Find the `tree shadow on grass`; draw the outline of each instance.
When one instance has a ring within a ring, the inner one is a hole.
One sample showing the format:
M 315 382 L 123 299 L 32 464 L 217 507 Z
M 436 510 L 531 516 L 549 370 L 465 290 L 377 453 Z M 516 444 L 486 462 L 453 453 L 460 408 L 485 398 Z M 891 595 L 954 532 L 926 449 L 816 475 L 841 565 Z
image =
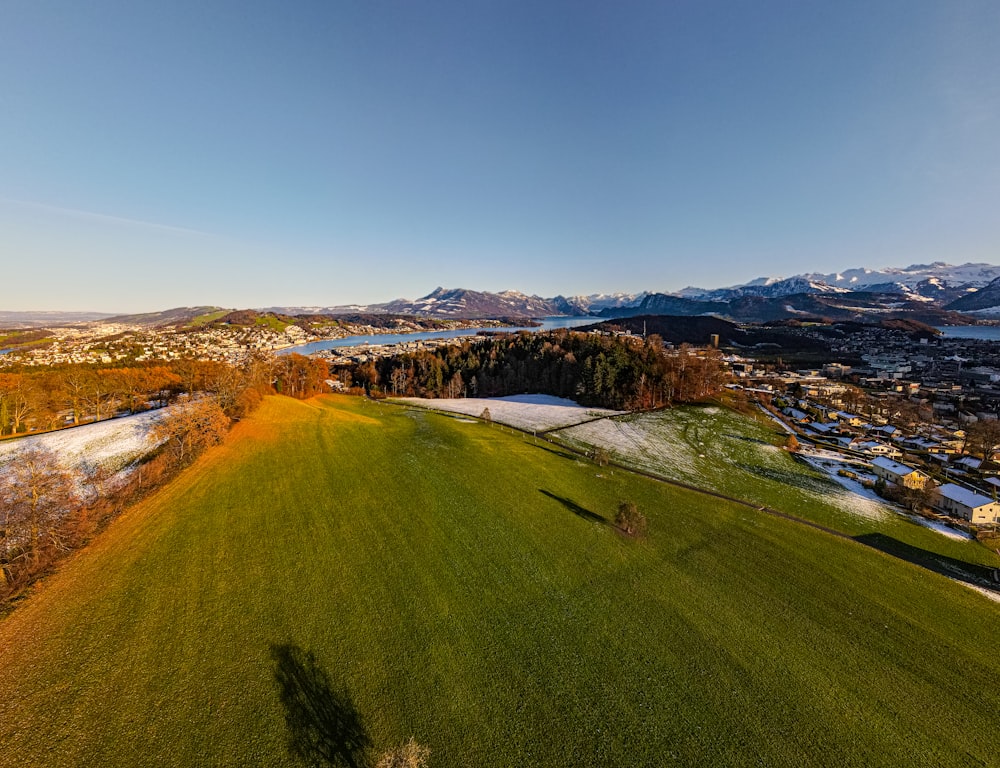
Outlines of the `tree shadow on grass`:
M 610 522 L 604 517 L 583 507 L 576 503 L 566 498 L 558 496 L 546 490 L 539 489 L 540 493 L 552 499 L 557 501 L 576 515 L 590 522 L 606 525 L 610 525 Z
M 947 577 L 976 586 L 1000 591 L 1000 585 L 994 579 L 994 569 L 987 566 L 970 563 L 922 549 L 880 533 L 867 533 L 852 537 L 857 541 L 882 552 L 901 559 Z
M 554 454 L 562 458 L 574 461 L 579 461 L 584 460 L 585 457 L 578 455 L 566 450 L 561 450 L 558 446 L 548 443 L 538 443 L 539 448 Z
M 305 651 L 296 645 L 285 644 L 271 646 L 271 656 L 275 663 L 275 676 L 288 730 L 290 752 L 310 766 L 342 766 L 346 768 L 366 768 L 369 764 L 364 752 L 373 745 L 359 714 L 346 690 L 334 690 L 328 675 L 318 664 L 313 653 Z

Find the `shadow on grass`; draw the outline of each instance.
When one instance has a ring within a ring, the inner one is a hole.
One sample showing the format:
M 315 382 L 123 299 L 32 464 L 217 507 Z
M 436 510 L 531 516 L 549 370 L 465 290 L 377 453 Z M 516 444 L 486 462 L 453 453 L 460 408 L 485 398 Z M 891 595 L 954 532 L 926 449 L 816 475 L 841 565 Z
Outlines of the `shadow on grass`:
M 1000 585 L 993 580 L 994 569 L 987 566 L 970 563 L 922 549 L 880 533 L 867 533 L 853 537 L 860 543 L 934 572 L 975 586 L 990 588 L 994 590 L 1000 590 Z
M 554 454 L 562 458 L 574 461 L 582 461 L 586 460 L 584 456 L 575 454 L 554 444 L 545 442 L 541 442 L 537 444 L 539 448 Z
M 610 521 L 604 517 L 583 507 L 576 503 L 566 498 L 558 496 L 546 490 L 539 489 L 540 493 L 552 499 L 557 501 L 576 515 L 590 522 L 606 525 L 610 525 Z
M 334 690 L 328 675 L 318 664 L 313 653 L 307 652 L 295 645 L 272 645 L 271 656 L 275 663 L 275 676 L 288 730 L 290 752 L 310 766 L 342 766 L 346 768 L 366 768 L 369 764 L 364 752 L 372 745 L 359 714 L 346 690 Z

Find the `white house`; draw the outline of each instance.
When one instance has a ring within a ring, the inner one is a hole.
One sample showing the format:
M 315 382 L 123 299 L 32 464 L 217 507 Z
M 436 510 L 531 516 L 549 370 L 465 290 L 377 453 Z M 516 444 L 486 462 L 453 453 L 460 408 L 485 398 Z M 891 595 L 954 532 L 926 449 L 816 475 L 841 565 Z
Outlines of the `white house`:
M 940 497 L 939 508 L 948 514 L 961 517 L 974 523 L 995 523 L 1000 522 L 1000 504 L 987 497 L 965 488 L 954 484 L 946 484 L 939 488 Z
M 898 458 L 903 455 L 901 451 L 894 446 L 888 445 L 882 442 L 869 440 L 869 441 L 854 441 L 851 446 L 854 450 L 874 456 L 885 456 L 891 458 Z

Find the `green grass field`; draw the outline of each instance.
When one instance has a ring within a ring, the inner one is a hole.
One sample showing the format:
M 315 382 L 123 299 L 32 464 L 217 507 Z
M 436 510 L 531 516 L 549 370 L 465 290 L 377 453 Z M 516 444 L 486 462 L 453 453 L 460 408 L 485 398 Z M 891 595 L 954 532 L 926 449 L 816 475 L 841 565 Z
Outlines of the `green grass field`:
M 1000 606 L 936 574 L 807 527 L 619 471 L 611 475 L 548 446 L 483 424 L 348 398 L 329 397 L 306 402 L 274 397 L 180 478 L 125 515 L 0 625 L 0 766 L 293 765 L 374 755 L 412 735 L 432 749 L 432 766 L 928 766 L 996 765 L 1000 756 L 997 638 Z M 650 519 L 650 537 L 643 541 L 626 540 L 604 522 L 623 498 L 634 500 Z
M 637 469 L 783 511 L 854 536 L 879 533 L 931 553 L 987 567 L 1000 567 L 1000 557 L 977 542 L 952 539 L 901 516 L 879 502 L 854 495 L 824 474 L 781 449 L 788 437 L 772 421 L 758 414 L 747 416 L 720 406 L 686 406 L 668 410 L 622 416 L 552 432 L 552 438 L 574 449 L 587 451 L 596 446 L 606 447 L 612 460 Z

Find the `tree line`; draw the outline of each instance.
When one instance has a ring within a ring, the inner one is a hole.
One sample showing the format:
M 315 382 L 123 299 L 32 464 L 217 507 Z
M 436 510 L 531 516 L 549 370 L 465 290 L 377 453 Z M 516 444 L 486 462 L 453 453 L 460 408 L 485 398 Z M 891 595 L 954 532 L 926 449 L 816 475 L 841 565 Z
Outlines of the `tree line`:
M 339 367 L 337 371 L 342 382 L 360 387 L 373 394 L 442 398 L 502 396 L 525 393 L 541 393 L 574 399 L 584 405 L 621 409 L 647 409 L 700 400 L 718 393 L 727 379 L 719 352 L 712 349 L 697 349 L 683 345 L 676 349 L 666 349 L 658 335 L 644 339 L 558 330 L 548 333 L 498 333 L 432 350 L 423 350 Z
M 183 396 L 206 392 L 216 398 L 228 416 L 238 417 L 252 408 L 263 391 L 273 390 L 295 397 L 307 397 L 322 390 L 329 373 L 324 361 L 293 354 L 279 358 L 261 354 L 239 365 L 186 359 L 135 366 L 102 367 L 80 364 L 0 374 L 0 435 L 13 435 L 102 420 L 118 415 L 130 414 L 164 406 Z

